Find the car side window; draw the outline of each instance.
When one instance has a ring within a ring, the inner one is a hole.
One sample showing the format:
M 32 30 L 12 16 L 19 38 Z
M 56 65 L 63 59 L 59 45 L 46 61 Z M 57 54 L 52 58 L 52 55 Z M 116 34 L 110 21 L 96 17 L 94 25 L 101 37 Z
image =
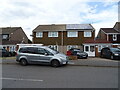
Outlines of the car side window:
M 19 52 L 23 53 L 27 53 L 27 48 L 20 48 Z
M 39 48 L 38 49 L 38 54 L 45 55 L 45 53 L 47 53 L 45 49 Z
M 37 54 L 38 50 L 38 48 L 30 47 L 28 47 L 27 50 L 27 52 L 33 54 Z

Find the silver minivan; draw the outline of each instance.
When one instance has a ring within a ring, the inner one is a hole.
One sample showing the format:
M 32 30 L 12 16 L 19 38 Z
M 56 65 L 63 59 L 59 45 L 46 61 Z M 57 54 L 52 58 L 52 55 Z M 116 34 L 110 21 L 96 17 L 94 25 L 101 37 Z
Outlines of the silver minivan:
M 26 66 L 24 65 L 33 64 L 48 64 L 54 67 L 59 67 L 57 66 L 65 65 L 67 64 L 69 59 L 68 58 L 65 54 L 59 53 L 59 52 L 49 48 L 45 46 L 26 46 L 19 48 L 16 54 L 16 61 L 20 63 L 20 64 Z

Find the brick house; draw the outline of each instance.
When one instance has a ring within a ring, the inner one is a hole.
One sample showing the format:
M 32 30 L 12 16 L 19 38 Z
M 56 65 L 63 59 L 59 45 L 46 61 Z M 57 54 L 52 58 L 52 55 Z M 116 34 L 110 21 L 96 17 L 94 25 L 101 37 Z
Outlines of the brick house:
M 48 46 L 57 50 L 61 52 L 67 53 L 66 52 L 66 51 L 73 47 L 76 48 L 78 48 L 83 49 L 83 45 L 82 45 L 85 40 L 90 39 L 94 39 L 95 37 L 95 30 L 92 26 L 91 24 L 53 24 L 51 25 L 40 25 L 36 27 L 33 31 L 33 43 L 36 44 L 42 44 L 46 46 Z
M 112 43 L 113 45 L 113 47 L 120 47 L 120 22 L 116 22 L 116 23 L 113 28 L 101 28 L 98 34 L 97 38 L 99 39 L 106 40 Z
M 119 40 L 120 36 L 120 32 L 113 28 L 101 28 L 98 34 L 98 38 L 101 39 L 103 39 L 111 42 L 112 43 L 120 43 L 120 38 Z
M 87 40 L 83 43 L 84 47 L 84 51 L 86 52 L 91 56 L 100 56 L 101 49 L 105 47 L 120 47 L 120 22 L 116 22 L 116 23 L 113 28 L 100 28 L 100 29 L 97 36 L 95 40 Z
M 0 37 L 2 42 L 0 46 L 3 47 L 4 47 L 9 51 L 15 51 L 16 49 L 16 44 L 26 43 L 27 45 L 28 41 L 28 38 L 25 33 L 21 27 L 3 27 L 5 28 L 0 28 Z

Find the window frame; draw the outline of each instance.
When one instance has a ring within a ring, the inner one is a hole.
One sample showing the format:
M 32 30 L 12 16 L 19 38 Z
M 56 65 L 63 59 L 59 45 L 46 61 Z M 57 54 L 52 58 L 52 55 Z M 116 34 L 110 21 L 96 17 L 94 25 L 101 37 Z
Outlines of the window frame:
M 58 31 L 49 31 L 48 33 L 48 37 L 58 37 Z M 55 36 L 55 34 L 56 34 L 56 35 Z
M 52 48 L 57 51 L 58 51 L 58 45 L 49 45 L 48 47 L 52 49 Z
M 67 37 L 78 37 L 78 31 L 67 31 Z M 77 35 L 72 34 L 75 33 Z
M 84 37 L 92 37 L 92 32 L 90 31 L 84 31 Z M 88 33 L 89 33 L 89 34 L 88 35 Z
M 9 39 L 9 35 L 7 34 L 2 34 L 2 39 L 5 40 Z M 7 36 L 5 39 L 4 36 Z
M 112 37 L 113 41 L 117 41 L 117 34 L 113 34 Z
M 43 32 L 36 32 L 36 38 L 42 38 L 43 36 Z

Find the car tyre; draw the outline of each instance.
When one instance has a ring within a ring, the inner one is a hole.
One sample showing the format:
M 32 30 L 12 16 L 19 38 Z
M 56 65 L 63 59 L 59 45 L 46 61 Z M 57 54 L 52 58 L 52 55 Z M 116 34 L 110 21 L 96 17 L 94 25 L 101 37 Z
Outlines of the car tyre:
M 27 61 L 28 60 L 22 59 L 21 58 L 20 63 L 22 66 L 26 66 L 28 64 Z
M 54 60 L 51 62 L 51 66 L 54 67 L 59 67 L 60 66 L 60 62 L 58 60 Z

